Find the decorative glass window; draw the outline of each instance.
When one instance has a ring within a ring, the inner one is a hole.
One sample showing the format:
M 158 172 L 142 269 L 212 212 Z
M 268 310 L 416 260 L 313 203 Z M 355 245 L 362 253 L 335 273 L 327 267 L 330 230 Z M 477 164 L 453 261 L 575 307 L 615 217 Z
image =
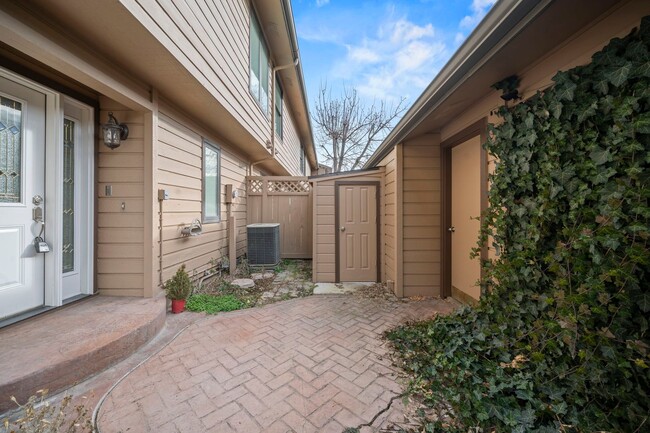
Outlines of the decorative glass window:
M 0 97 L 0 203 L 21 203 L 21 195 L 22 149 L 22 104 L 9 98 L 4 97 Z
M 301 144 L 300 149 L 300 168 L 302 175 L 305 175 L 306 173 L 306 158 L 304 148 Z
M 283 121 L 282 117 L 283 111 L 283 92 L 279 81 L 276 76 L 275 87 L 275 132 L 281 140 L 283 136 Z
M 64 119 L 63 138 L 63 221 L 63 238 L 62 247 L 63 251 L 62 269 L 63 273 L 74 271 L 74 241 L 75 229 L 74 225 L 75 217 L 75 146 L 74 140 L 75 136 L 75 122 L 69 119 Z
M 203 222 L 220 222 L 220 196 L 221 192 L 220 185 L 220 150 L 213 144 L 204 141 L 203 162 Z
M 253 12 L 251 10 L 250 21 L 250 91 L 258 102 L 264 113 L 268 114 L 269 72 L 269 66 L 268 53 L 258 21 Z

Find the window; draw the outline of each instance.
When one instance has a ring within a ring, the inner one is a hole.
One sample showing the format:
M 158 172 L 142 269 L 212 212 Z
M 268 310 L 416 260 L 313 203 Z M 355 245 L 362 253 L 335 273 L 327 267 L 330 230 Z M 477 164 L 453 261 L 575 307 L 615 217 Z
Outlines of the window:
M 208 142 L 204 141 L 203 160 L 203 222 L 220 222 L 220 197 L 221 193 L 220 186 L 220 150 L 215 146 Z
M 251 11 L 250 22 L 250 91 L 258 102 L 264 113 L 268 114 L 269 69 L 268 54 L 262 33 L 258 21 Z
M 276 76 L 275 85 L 275 132 L 281 140 L 283 131 L 282 127 L 283 125 L 282 113 L 283 101 L 283 92 L 279 81 Z
M 302 175 L 305 175 L 306 171 L 306 160 L 304 148 L 301 144 L 300 149 L 300 168 Z

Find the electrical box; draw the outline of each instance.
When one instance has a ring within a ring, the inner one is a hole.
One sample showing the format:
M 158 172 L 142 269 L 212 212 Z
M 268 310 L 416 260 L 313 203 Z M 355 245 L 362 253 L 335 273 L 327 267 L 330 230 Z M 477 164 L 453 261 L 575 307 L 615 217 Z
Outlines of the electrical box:
M 225 187 L 225 204 L 231 204 L 234 197 L 233 196 L 233 185 L 231 184 L 226 184 Z
M 159 189 L 158 192 L 158 199 L 159 201 L 168 200 L 169 198 L 169 193 L 167 190 L 163 189 Z

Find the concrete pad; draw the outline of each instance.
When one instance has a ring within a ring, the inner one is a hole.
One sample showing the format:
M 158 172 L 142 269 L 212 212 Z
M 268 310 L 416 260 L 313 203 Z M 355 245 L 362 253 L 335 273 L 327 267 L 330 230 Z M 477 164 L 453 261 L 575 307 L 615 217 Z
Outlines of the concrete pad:
M 353 293 L 360 288 L 366 287 L 376 284 L 373 282 L 345 282 L 343 283 L 316 283 L 313 294 L 317 295 L 330 294 L 349 294 Z

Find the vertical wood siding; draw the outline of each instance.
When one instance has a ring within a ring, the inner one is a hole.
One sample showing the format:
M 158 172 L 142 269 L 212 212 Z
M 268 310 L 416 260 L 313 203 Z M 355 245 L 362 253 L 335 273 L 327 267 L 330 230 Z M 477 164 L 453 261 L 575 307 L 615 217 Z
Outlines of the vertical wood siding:
M 200 130 L 170 108 L 162 108 L 159 116 L 157 165 L 158 169 L 158 187 L 169 191 L 170 199 L 163 203 L 163 280 L 170 278 L 181 264 L 185 263 L 189 272 L 200 272 L 208 268 L 212 259 L 217 260 L 228 254 L 227 207 L 225 201 L 225 184 L 233 184 L 233 190 L 237 190 L 239 196 L 233 202 L 231 210 L 236 219 L 237 227 L 237 256 L 246 253 L 246 190 L 245 179 L 248 161 L 231 150 L 226 144 L 202 134 Z M 195 237 L 182 237 L 181 232 L 182 228 L 196 218 L 201 219 L 202 205 L 202 161 L 204 137 L 221 149 L 221 222 L 203 224 L 203 234 Z
M 130 110 L 106 98 L 100 98 L 100 118 L 102 123 L 107 121 L 110 110 L 119 121 L 129 125 L 129 137 L 118 149 L 110 150 L 100 139 L 97 172 L 98 185 L 97 242 L 97 286 L 101 293 L 109 295 L 144 296 L 144 146 L 143 131 L 144 115 Z M 112 186 L 112 196 L 106 197 L 105 190 L 108 185 Z M 122 202 L 125 207 L 122 211 Z
M 441 157 L 439 136 L 431 134 L 404 143 L 403 148 L 403 250 L 404 296 L 440 296 L 441 280 L 441 241 L 440 236 L 441 214 Z

